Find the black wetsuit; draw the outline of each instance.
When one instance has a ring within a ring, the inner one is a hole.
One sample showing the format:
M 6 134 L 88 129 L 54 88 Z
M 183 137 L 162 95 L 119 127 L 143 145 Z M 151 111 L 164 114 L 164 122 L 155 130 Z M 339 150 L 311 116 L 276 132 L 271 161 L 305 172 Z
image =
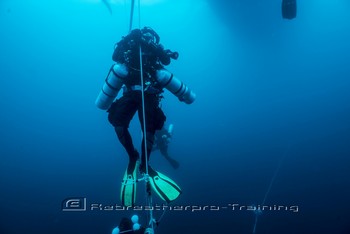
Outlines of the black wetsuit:
M 133 162 L 138 159 L 138 155 L 135 151 L 131 136 L 128 130 L 130 122 L 137 110 L 139 119 L 143 131 L 142 101 L 141 91 L 128 91 L 119 99 L 114 102 L 109 110 L 108 118 L 110 122 L 115 128 L 115 130 L 120 141 L 126 150 L 130 158 L 130 161 Z M 149 94 L 145 94 L 145 114 L 146 124 L 147 146 L 148 150 L 146 151 L 149 157 L 151 150 L 153 146 L 154 136 L 156 130 L 160 130 L 163 126 L 166 118 L 163 112 L 159 106 L 159 99 L 157 95 Z M 142 147 L 142 161 L 144 164 L 145 156 L 144 147 Z M 142 145 L 144 145 L 144 141 L 143 139 Z

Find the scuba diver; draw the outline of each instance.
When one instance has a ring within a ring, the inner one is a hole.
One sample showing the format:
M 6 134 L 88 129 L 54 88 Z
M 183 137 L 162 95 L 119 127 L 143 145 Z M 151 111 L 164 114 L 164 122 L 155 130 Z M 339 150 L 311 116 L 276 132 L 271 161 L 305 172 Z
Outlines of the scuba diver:
M 171 140 L 173 132 L 173 124 L 170 124 L 167 130 L 164 126 L 161 130 L 155 132 L 155 138 L 154 145 L 152 151 L 159 150 L 160 152 L 164 157 L 171 165 L 174 169 L 178 169 L 180 165 L 178 161 L 169 156 L 168 150 L 168 146 Z
M 154 30 L 149 27 L 145 27 L 142 29 L 135 29 L 125 36 L 116 44 L 112 58 L 116 62 L 110 69 L 101 91 L 96 100 L 96 104 L 100 109 L 107 110 L 109 122 L 113 125 L 118 139 L 125 149 L 129 157 L 129 162 L 123 179 L 121 191 L 121 201 L 124 206 L 134 206 L 136 197 L 137 170 L 142 174 L 146 174 L 146 161 L 148 165 L 149 158 L 154 142 L 155 132 L 163 127 L 166 117 L 160 107 L 160 102 L 162 98 L 163 89 L 165 88 L 175 95 L 180 101 L 190 104 L 195 100 L 195 94 L 182 82 L 178 79 L 170 72 L 163 67 L 169 65 L 172 59 L 178 59 L 178 53 L 164 48 L 160 43 L 160 37 Z M 168 203 L 174 200 L 181 194 L 181 190 L 177 184 L 166 176 L 148 166 L 148 175 L 146 178 L 154 191 L 164 200 Z M 129 130 L 129 123 L 137 111 L 142 130 L 144 132 L 144 118 L 146 123 L 146 133 L 143 134 L 143 138 L 141 146 L 141 159 L 139 159 L 139 153 L 135 148 Z M 123 87 L 123 95 L 115 100 L 119 92 Z M 147 157 L 146 159 L 145 145 L 147 146 Z M 144 93 L 144 99 L 141 97 Z M 145 144 L 145 137 L 147 141 Z
M 297 4 L 296 0 L 282 0 L 282 16 L 284 19 L 288 19 L 290 20 L 296 18 L 297 14 Z

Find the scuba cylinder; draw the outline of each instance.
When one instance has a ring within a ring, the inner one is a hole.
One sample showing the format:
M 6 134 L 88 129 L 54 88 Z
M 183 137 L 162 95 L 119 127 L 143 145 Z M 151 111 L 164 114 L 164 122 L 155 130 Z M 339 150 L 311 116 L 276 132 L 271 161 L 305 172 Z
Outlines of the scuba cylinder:
M 173 74 L 168 71 L 164 69 L 160 69 L 162 70 L 157 70 L 156 74 L 156 78 L 158 82 L 172 93 L 179 98 L 179 100 L 189 104 L 193 103 L 196 97 L 196 94 L 190 89 L 183 82 L 176 78 Z
M 107 110 L 110 106 L 116 97 L 124 83 L 123 81 L 128 74 L 128 70 L 126 66 L 124 64 L 116 63 L 117 64 L 113 65 L 108 74 L 104 84 L 95 102 L 96 106 L 101 109 L 103 110 Z
M 172 124 L 170 124 L 168 128 L 168 132 L 171 137 L 173 134 L 174 125 Z

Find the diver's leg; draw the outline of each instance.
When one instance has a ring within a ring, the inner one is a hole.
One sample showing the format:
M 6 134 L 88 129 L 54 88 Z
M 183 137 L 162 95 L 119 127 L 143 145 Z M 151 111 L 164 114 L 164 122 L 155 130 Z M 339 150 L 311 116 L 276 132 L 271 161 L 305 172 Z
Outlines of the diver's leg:
M 154 142 L 154 133 L 152 132 L 146 131 L 146 135 L 147 141 L 146 140 L 147 150 L 147 162 L 148 162 L 150 158 L 150 154 L 151 154 Z M 146 163 L 145 145 L 145 140 L 143 136 L 142 144 L 142 148 L 141 165 L 141 171 L 144 171 Z
M 138 108 L 138 104 L 135 100 L 134 95 L 125 95 L 118 100 L 114 103 L 113 103 L 109 112 L 109 118 L 108 116 L 110 122 L 114 127 L 119 140 L 125 149 L 129 157 L 128 173 L 132 173 L 135 167 L 138 158 L 138 154 L 134 147 L 133 143 L 132 138 L 128 129 L 131 120 L 136 112 Z
M 153 147 L 155 135 L 156 130 L 160 130 L 163 126 L 166 118 L 163 112 L 159 107 L 159 102 L 158 97 L 154 96 L 147 96 L 146 94 L 145 99 L 145 107 L 146 129 L 146 134 L 143 135 L 145 136 L 146 135 L 147 140 L 146 142 L 145 139 L 142 140 L 142 145 L 141 168 L 141 172 L 145 167 L 145 163 L 149 161 L 151 152 Z M 141 125 L 143 131 L 144 131 L 142 111 L 142 109 L 139 109 L 138 112 Z M 146 160 L 145 147 L 145 142 L 147 143 L 147 158 Z
M 122 144 L 125 149 L 126 150 L 129 157 L 128 174 L 132 173 L 132 172 L 134 169 L 137 161 L 139 157 L 138 153 L 135 149 L 133 144 L 131 136 L 127 127 L 123 126 L 116 126 L 115 129 L 115 131 L 121 144 Z

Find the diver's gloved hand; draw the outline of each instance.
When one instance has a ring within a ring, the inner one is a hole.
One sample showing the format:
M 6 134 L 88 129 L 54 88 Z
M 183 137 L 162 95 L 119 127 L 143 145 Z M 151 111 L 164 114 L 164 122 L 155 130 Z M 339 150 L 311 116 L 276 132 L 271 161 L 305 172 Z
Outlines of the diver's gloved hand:
M 164 49 L 163 45 L 159 44 L 157 47 L 156 52 L 156 54 L 160 61 L 163 65 L 169 65 L 171 61 L 170 58 Z
M 162 64 L 165 65 L 169 65 L 170 63 L 170 56 L 169 58 L 165 52 L 164 47 L 162 44 L 159 44 L 155 46 L 154 50 L 156 55 L 159 59 Z

